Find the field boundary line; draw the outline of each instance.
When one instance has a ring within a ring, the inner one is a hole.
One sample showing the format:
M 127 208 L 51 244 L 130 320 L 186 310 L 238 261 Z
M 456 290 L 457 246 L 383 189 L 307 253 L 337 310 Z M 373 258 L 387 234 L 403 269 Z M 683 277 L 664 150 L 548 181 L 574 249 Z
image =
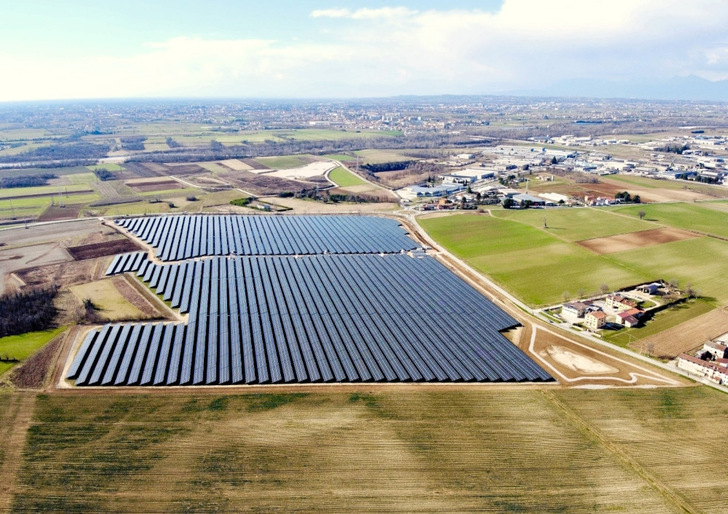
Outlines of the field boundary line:
M 685 498 L 660 480 L 644 467 L 634 458 L 611 441 L 597 428 L 585 420 L 569 407 L 559 400 L 553 392 L 548 390 L 540 390 L 543 397 L 562 413 L 565 418 L 573 424 L 588 437 L 593 439 L 603 447 L 625 466 L 633 471 L 653 489 L 682 512 L 694 513 L 698 512 Z
M 3 461 L 0 467 L 0 512 L 11 512 L 13 496 L 16 491 L 17 476 L 22 462 L 22 453 L 24 449 L 28 430 L 32 420 L 36 398 L 34 393 L 15 393 L 7 417 L 3 420 L 7 427 L 2 432 L 5 448 Z

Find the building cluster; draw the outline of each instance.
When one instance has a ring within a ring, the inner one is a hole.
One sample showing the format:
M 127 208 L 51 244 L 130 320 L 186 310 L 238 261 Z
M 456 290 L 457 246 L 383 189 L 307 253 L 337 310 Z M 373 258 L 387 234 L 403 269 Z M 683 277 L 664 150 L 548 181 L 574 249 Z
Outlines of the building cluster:
M 684 353 L 680 354 L 676 360 L 677 367 L 697 376 L 713 381 L 719 384 L 728 384 L 728 347 L 723 337 L 718 340 L 706 342 L 698 351 L 696 355 L 691 355 Z
M 632 328 L 638 326 L 646 312 L 657 307 L 658 304 L 648 299 L 653 296 L 660 295 L 665 286 L 659 281 L 638 286 L 630 291 L 628 296 L 627 292 L 614 293 L 588 300 L 583 300 L 564 303 L 561 307 L 559 316 L 562 320 L 571 322 L 573 324 L 582 325 L 588 330 L 594 332 L 603 328 L 610 324 L 627 328 Z

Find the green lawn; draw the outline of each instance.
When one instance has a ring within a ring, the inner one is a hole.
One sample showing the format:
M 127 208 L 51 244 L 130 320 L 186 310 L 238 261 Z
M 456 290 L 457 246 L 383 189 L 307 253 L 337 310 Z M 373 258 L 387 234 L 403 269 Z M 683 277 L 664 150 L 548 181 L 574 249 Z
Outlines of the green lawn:
M 0 356 L 4 358 L 12 358 L 17 359 L 21 362 L 29 357 L 43 346 L 65 330 L 67 327 L 60 327 L 55 329 L 4 337 L 0 339 Z M 0 376 L 16 365 L 17 363 L 0 361 Z
M 648 222 L 617 215 L 605 210 L 585 208 L 560 208 L 554 209 L 501 210 L 493 212 L 497 217 L 525 223 L 559 238 L 569 241 L 575 241 L 610 236 L 637 231 L 653 229 L 654 225 Z M 544 219 L 548 227 L 544 230 Z
M 628 215 L 638 217 L 638 213 L 643 210 L 646 214 L 645 220 L 684 229 L 702 232 L 728 238 L 728 226 L 726 213 L 717 208 L 710 208 L 710 204 L 671 203 L 667 204 L 653 204 L 617 207 L 614 211 Z
M 367 184 L 368 183 L 353 173 L 342 167 L 338 167 L 333 170 L 329 173 L 329 178 L 339 186 L 342 187 L 361 185 Z

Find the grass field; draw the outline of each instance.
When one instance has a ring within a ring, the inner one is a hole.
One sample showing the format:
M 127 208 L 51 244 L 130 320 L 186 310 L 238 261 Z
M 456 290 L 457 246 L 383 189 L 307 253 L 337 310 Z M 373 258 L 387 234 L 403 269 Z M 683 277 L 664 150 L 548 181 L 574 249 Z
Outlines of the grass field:
M 420 224 L 433 238 L 481 272 L 490 276 L 521 299 L 534 306 L 560 302 L 564 290 L 573 296 L 581 289 L 589 295 L 599 290 L 601 283 L 617 289 L 645 281 L 678 279 L 683 288 L 689 284 L 714 305 L 728 303 L 728 277 L 725 273 L 725 263 L 728 259 L 728 242 L 710 237 L 701 237 L 601 255 L 596 255 L 571 241 L 654 228 L 657 224 L 614 214 L 609 211 L 593 209 L 557 209 L 553 210 L 494 211 L 493 216 L 461 215 L 420 219 Z M 633 210 L 645 209 L 648 213 L 646 219 L 665 213 L 672 215 L 669 221 L 687 219 L 694 210 L 696 220 L 703 220 L 702 226 L 716 232 L 728 230 L 717 224 L 725 213 L 690 204 L 666 204 L 619 208 L 618 213 L 629 213 Z M 543 217 L 547 217 L 549 229 L 543 229 Z M 670 223 L 679 228 L 681 223 Z
M 342 167 L 338 167 L 333 170 L 329 173 L 329 178 L 339 186 L 344 187 L 361 185 L 365 185 L 368 183 L 353 173 Z
M 356 158 L 351 155 L 343 154 L 328 154 L 320 156 L 327 159 L 331 159 L 339 161 L 349 161 L 356 160 Z
M 30 356 L 55 337 L 66 329 L 66 327 L 60 327 L 55 329 L 28 333 L 20 335 L 10 336 L 0 338 L 0 356 L 17 359 L 21 362 Z M 0 362 L 0 375 L 2 375 L 18 363 L 9 362 Z
M 70 184 L 72 185 L 60 186 L 40 186 L 32 187 L 10 188 L 0 188 L 0 199 L 10 198 L 20 196 L 38 195 L 53 196 L 57 198 L 66 198 L 66 193 L 72 193 L 76 191 L 81 191 L 88 190 L 89 186 L 85 184 Z
M 106 163 L 102 164 L 95 165 L 89 166 L 86 167 L 93 171 L 100 169 L 105 169 L 110 172 L 124 171 L 122 170 L 126 169 L 121 165 L 117 163 Z
M 125 298 L 121 294 L 114 285 L 113 279 L 108 279 L 72 286 L 69 289 L 78 300 L 80 306 L 85 299 L 90 299 L 96 307 L 100 317 L 110 320 L 129 319 L 140 319 L 144 317 L 142 312 Z
M 654 228 L 654 225 L 648 222 L 615 215 L 607 210 L 580 208 L 560 208 L 556 209 L 500 210 L 494 211 L 494 215 L 498 217 L 528 224 L 536 228 L 541 229 L 554 236 L 569 241 L 577 241 L 594 238 L 604 237 Z M 546 220 L 548 228 L 544 230 L 544 220 Z
M 272 169 L 283 169 L 294 168 L 306 165 L 312 160 L 312 157 L 305 155 L 289 155 L 291 156 L 268 157 L 263 157 L 255 159 L 259 163 Z
M 725 263 L 728 262 L 728 242 L 708 237 L 700 237 L 693 239 L 673 242 L 609 255 L 609 258 L 633 269 L 638 273 L 648 274 L 653 277 L 667 280 L 678 279 L 681 287 L 691 285 L 703 296 L 709 297 L 719 304 L 728 302 L 728 276 Z
M 645 211 L 645 220 L 684 229 L 696 231 L 728 238 L 728 223 L 726 223 L 726 214 L 712 203 L 699 204 L 681 203 L 672 203 L 668 204 L 651 204 L 647 205 L 618 207 L 614 211 L 637 217 L 640 211 Z
M 545 231 L 524 223 L 482 215 L 458 215 L 418 220 L 420 224 L 433 238 L 479 271 L 492 277 L 512 293 L 531 305 L 544 305 L 561 302 L 563 292 L 568 292 L 573 296 L 581 290 L 589 294 L 599 291 L 600 285 L 605 283 L 614 288 L 650 280 L 650 275 L 624 267 L 616 260 L 595 254 L 577 245 L 565 242 Z
M 723 508 L 723 465 L 704 435 L 720 433 L 727 410 L 721 394 L 703 387 L 682 389 L 569 391 L 463 389 L 458 391 L 392 390 L 385 392 L 321 392 L 309 394 L 253 394 L 230 396 L 156 395 L 38 395 L 17 479 L 18 491 L 12 505 L 14 510 L 92 511 L 287 510 L 320 511 L 488 511 L 589 512 L 608 510 L 650 512 L 678 511 L 680 503 L 696 510 L 714 511 Z

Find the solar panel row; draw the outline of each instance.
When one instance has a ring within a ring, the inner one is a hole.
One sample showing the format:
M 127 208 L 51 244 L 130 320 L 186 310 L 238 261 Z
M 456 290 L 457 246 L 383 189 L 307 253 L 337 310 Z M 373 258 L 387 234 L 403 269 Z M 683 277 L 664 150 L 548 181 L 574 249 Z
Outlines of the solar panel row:
M 418 245 L 410 238 L 395 219 L 368 216 L 305 216 L 173 215 L 163 216 L 118 219 L 116 222 L 156 249 L 156 257 L 165 261 L 174 261 L 205 256 L 246 255 L 309 255 L 329 253 L 338 254 L 396 253 L 415 249 Z
M 143 323 L 105 326 L 91 333 L 83 343 L 67 376 L 79 385 L 141 385 L 383 381 L 549 381 L 551 377 L 498 332 L 519 324 L 432 257 L 415 258 L 404 255 L 324 255 L 303 257 L 215 257 L 170 264 L 147 263 L 143 276 L 150 286 L 190 316 L 187 324 Z

